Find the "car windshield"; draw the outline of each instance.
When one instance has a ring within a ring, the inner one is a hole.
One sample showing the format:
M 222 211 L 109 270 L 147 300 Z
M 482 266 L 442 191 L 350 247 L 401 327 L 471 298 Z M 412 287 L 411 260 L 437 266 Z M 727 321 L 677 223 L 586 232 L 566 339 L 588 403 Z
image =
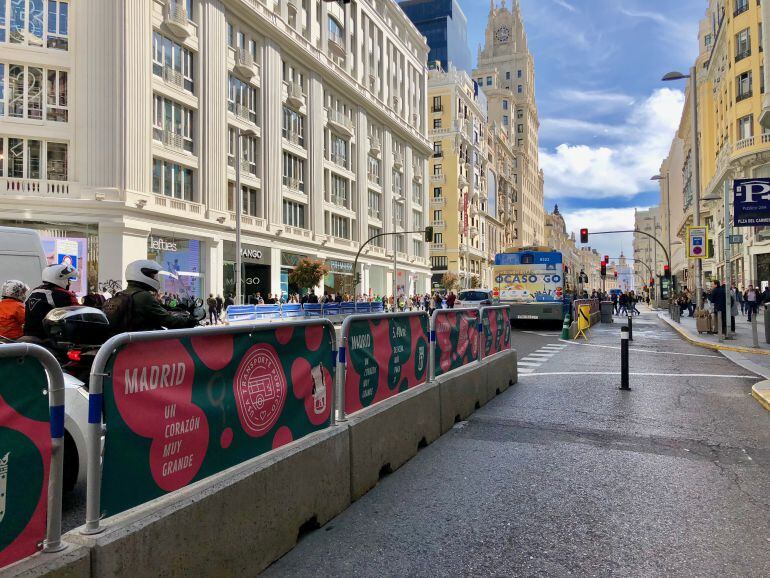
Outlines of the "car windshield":
M 490 299 L 490 295 L 486 292 L 480 291 L 464 291 L 459 293 L 459 299 L 462 301 L 481 301 Z

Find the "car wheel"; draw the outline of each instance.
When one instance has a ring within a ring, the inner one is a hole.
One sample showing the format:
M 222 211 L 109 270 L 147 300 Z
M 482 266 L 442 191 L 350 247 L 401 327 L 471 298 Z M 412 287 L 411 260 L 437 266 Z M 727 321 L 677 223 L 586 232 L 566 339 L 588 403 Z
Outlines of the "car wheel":
M 69 433 L 65 431 L 64 442 L 63 486 L 63 492 L 71 492 L 74 488 L 78 479 L 79 463 L 79 457 L 76 445 L 73 439 Z

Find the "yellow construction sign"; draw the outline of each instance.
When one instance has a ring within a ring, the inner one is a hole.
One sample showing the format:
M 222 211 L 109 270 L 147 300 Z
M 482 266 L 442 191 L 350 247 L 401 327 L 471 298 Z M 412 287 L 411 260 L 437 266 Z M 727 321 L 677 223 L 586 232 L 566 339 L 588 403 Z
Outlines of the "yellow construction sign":
M 585 331 L 590 328 L 590 315 L 591 305 L 580 305 L 578 309 L 578 331 L 575 337 L 575 340 L 579 338 L 582 335 L 584 339 L 588 340 L 587 335 Z

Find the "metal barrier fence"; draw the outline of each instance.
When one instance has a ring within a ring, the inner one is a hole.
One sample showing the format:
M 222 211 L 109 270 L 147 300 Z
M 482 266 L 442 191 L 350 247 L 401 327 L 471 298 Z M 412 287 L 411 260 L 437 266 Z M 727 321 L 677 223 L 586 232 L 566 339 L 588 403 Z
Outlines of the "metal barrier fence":
M 431 316 L 430 323 L 430 336 L 431 342 L 429 367 L 431 381 L 437 376 L 477 360 L 479 356 L 479 330 L 480 310 L 467 308 L 469 309 L 436 309 Z
M 579 299 L 572 302 L 572 319 L 577 319 L 578 310 L 581 305 L 590 305 L 590 314 L 600 313 L 600 301 L 597 299 Z
M 359 313 L 380 313 L 384 311 L 384 305 L 381 301 L 363 302 L 323 303 L 308 303 L 304 304 L 292 303 L 269 305 L 233 305 L 228 307 L 226 311 L 226 321 L 231 323 L 278 319 L 299 318 L 330 317 L 344 316 Z
M 98 533 L 102 515 L 116 514 L 221 471 L 330 425 L 336 360 L 336 339 L 333 325 L 326 319 L 300 320 L 275 323 L 121 334 L 111 339 L 97 352 L 90 378 L 86 534 Z M 101 452 L 102 414 L 106 428 L 103 460 L 99 460 Z
M 479 341 L 479 358 L 482 359 L 503 351 L 510 349 L 511 328 L 510 321 L 510 310 L 509 306 L 489 306 L 480 308 Z
M 50 352 L 39 346 L 25 343 L 0 345 L 0 372 L 4 376 L 0 382 L 0 485 L 0 568 L 38 552 L 39 544 L 43 540 L 43 552 L 56 552 L 65 548 L 61 540 L 61 519 L 63 475 L 64 429 L 64 378 L 59 364 Z

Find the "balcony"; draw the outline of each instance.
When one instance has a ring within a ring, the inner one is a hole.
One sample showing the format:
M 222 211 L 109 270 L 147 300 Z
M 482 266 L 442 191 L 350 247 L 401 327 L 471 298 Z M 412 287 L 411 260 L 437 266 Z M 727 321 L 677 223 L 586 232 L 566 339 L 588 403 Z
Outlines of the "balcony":
M 400 97 L 394 95 L 392 98 L 392 107 L 397 111 L 399 111 L 401 103 Z
M 367 173 L 367 179 L 369 183 L 371 183 L 375 184 L 379 186 L 381 183 L 380 175 L 375 173 L 371 172 Z
M 235 103 L 230 106 L 231 109 L 237 117 L 246 121 L 256 124 L 258 120 L 256 112 L 251 110 L 246 106 L 239 103 Z
M 163 130 L 162 142 L 166 146 L 180 151 L 184 151 L 185 149 L 183 136 L 175 133 L 169 130 Z
M 259 74 L 259 67 L 254 60 L 253 56 L 249 51 L 239 47 L 235 52 L 235 59 L 234 70 L 237 74 L 250 81 Z
M 293 144 L 304 148 L 304 138 L 299 132 L 295 131 L 286 131 L 283 135 L 284 139 Z
M 347 136 L 352 137 L 354 128 L 352 122 L 344 113 L 331 109 L 327 111 L 327 122 L 333 129 Z
M 742 139 L 737 142 L 735 146 L 736 150 L 738 150 L 753 146 L 754 146 L 755 142 L 755 137 L 752 136 Z M 764 135 L 762 135 L 764 141 Z
M 438 185 L 445 184 L 446 182 L 446 175 L 442 173 L 440 174 L 432 174 L 431 177 L 431 184 Z
M 414 172 L 413 176 L 413 180 L 418 183 L 422 183 L 423 181 L 423 177 L 421 173 L 414 167 L 413 168 L 413 172 Z
M 302 228 L 290 226 L 284 226 L 284 232 L 289 235 L 303 239 L 312 239 L 312 231 Z
M 736 63 L 750 56 L 751 55 L 751 51 L 752 50 L 748 49 L 736 53 L 735 57 L 735 61 Z
M 291 178 L 283 177 L 283 185 L 292 191 L 296 192 L 303 195 L 305 194 L 304 189 L 304 182 L 295 178 Z
M 258 217 L 242 214 L 241 217 L 241 225 L 250 229 L 265 231 L 266 227 L 267 224 L 265 219 Z M 234 226 L 236 222 L 236 217 L 234 212 L 230 212 L 229 217 L 230 223 Z
M 422 195 L 413 195 L 412 198 L 412 203 L 415 205 L 422 206 L 423 204 L 423 199 Z
M 401 171 L 403 168 L 403 158 L 401 154 L 402 153 L 395 152 L 393 155 L 393 161 L 392 165 L 395 170 Z
M 438 207 L 442 207 L 446 205 L 446 197 L 442 196 L 438 197 L 433 196 L 430 200 L 431 205 L 434 206 Z
M 204 216 L 204 209 L 202 204 L 157 194 L 151 195 L 152 201 L 152 207 L 159 209 L 163 212 L 173 211 L 187 215 Z
M 305 105 L 305 95 L 300 84 L 295 82 L 287 83 L 287 94 L 286 101 L 289 106 L 299 109 Z
M 375 208 L 370 206 L 368 209 L 368 216 L 374 219 L 381 220 L 381 211 L 377 208 Z
M 431 223 L 435 230 L 436 229 L 444 229 L 446 226 L 446 222 L 443 220 L 435 220 Z
M 747 99 L 752 97 L 753 93 L 753 90 L 749 90 L 742 93 L 736 95 L 736 103 Z
M 348 209 L 348 200 L 347 196 L 342 195 L 338 195 L 332 194 L 330 197 L 330 202 L 335 205 L 342 208 Z
M 80 198 L 78 189 L 74 184 L 64 180 L 45 180 L 12 178 L 0 178 L 0 195 L 7 196 L 44 197 L 73 198 Z
M 374 157 L 378 158 L 381 152 L 381 147 L 380 142 L 378 137 L 374 136 L 369 137 L 370 144 L 369 153 Z
M 430 251 L 443 251 L 447 248 L 446 247 L 445 243 L 431 243 L 430 246 Z
M 332 31 L 328 31 L 328 48 L 332 55 L 342 59 L 344 59 L 346 55 L 345 43 L 342 36 Z
M 433 105 L 431 109 L 433 113 L 439 113 L 443 112 L 443 106 L 439 104 L 440 105 Z
M 172 2 L 168 1 L 163 8 L 163 26 L 174 36 L 182 40 L 186 39 L 193 34 L 193 28 L 192 24 L 189 20 L 185 6 L 179 2 Z
M 331 153 L 329 156 L 329 160 L 338 166 L 347 170 L 349 170 L 348 157 L 344 155 L 337 153 Z
M 167 66 L 163 66 L 163 77 L 164 81 L 180 88 L 185 89 L 185 80 L 183 74 L 179 71 L 175 70 L 171 67 Z
M 469 183 L 469 182 L 465 175 L 461 172 L 458 176 L 458 184 L 460 188 L 468 187 Z

